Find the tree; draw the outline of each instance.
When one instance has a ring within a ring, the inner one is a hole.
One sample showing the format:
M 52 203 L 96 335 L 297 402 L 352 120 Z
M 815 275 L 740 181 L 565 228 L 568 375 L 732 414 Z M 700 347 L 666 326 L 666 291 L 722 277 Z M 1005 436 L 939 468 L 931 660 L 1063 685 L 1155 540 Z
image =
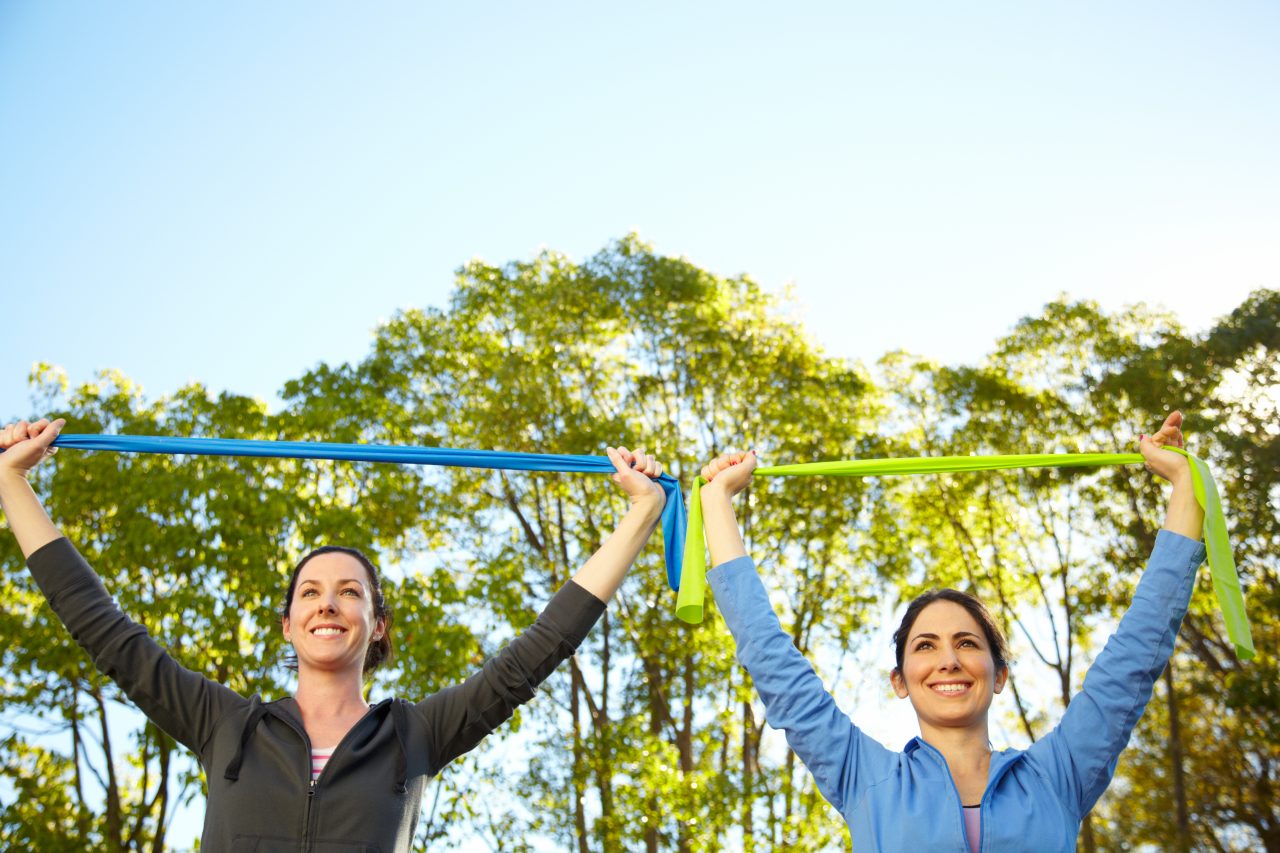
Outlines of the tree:
M 751 441 L 763 453 L 785 458 L 827 459 L 860 450 L 874 409 L 862 376 L 844 364 L 825 357 L 748 278 L 718 278 L 681 259 L 661 257 L 631 236 L 580 264 L 554 253 L 500 267 L 474 262 L 462 270 L 448 311 L 404 311 L 382 329 L 354 387 L 396 409 L 387 423 L 413 423 L 412 440 L 454 446 L 542 452 L 599 452 L 611 441 L 654 450 L 686 484 L 702 462 L 721 449 Z M 732 839 L 748 848 L 819 849 L 843 833 L 790 754 L 777 769 L 760 760 L 762 721 L 723 627 L 713 616 L 699 629 L 677 623 L 655 548 L 645 559 L 563 679 L 549 687 L 555 701 L 530 706 L 540 739 L 519 788 L 531 796 L 492 821 L 496 843 L 506 847 L 530 833 L 544 833 L 577 850 L 649 849 L 716 850 Z M 461 551 L 455 573 L 497 641 L 515 631 L 597 545 L 619 502 L 603 480 L 575 477 L 498 475 L 458 470 L 441 473 L 452 501 L 438 508 L 437 522 Z M 769 484 L 767 490 L 805 489 L 804 507 L 770 499 L 770 511 L 748 521 L 754 547 L 777 567 L 771 574 L 793 606 L 788 620 L 798 646 L 805 651 L 848 644 L 869 599 L 866 588 L 837 575 L 834 565 L 849 554 L 848 519 L 857 514 L 861 490 L 855 485 Z
M 1280 292 L 1258 291 L 1201 337 L 1180 339 L 1117 372 L 1103 390 L 1130 396 L 1139 407 L 1152 408 L 1151 391 L 1164 379 L 1182 386 L 1200 421 L 1193 445 L 1218 473 L 1235 557 L 1246 592 L 1258 658 L 1244 663 L 1236 659 L 1215 616 L 1211 586 L 1202 573 L 1172 668 L 1178 678 L 1165 681 L 1135 736 L 1131 762 L 1121 763 L 1119 793 L 1108 815 L 1127 844 L 1149 843 L 1173 850 L 1180 844 L 1214 850 L 1280 850 L 1280 800 L 1276 797 L 1280 762 L 1280 672 L 1274 652 L 1280 639 L 1280 576 L 1275 555 L 1280 544 L 1280 431 L 1276 428 L 1280 393 L 1277 355 L 1280 351 Z M 1171 838 L 1168 815 L 1178 811 L 1178 789 L 1183 791 L 1190 839 Z

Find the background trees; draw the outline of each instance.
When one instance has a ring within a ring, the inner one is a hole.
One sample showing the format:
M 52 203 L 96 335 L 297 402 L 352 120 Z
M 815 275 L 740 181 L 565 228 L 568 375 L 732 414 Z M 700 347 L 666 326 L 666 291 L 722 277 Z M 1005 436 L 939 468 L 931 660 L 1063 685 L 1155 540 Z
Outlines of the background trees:
M 745 278 L 720 278 L 627 237 L 580 264 L 550 252 L 523 263 L 464 266 L 447 308 L 404 310 L 379 330 L 365 360 L 319 367 L 286 384 L 283 409 L 193 386 L 149 402 L 118 375 L 72 390 L 51 369 L 36 376 L 37 407 L 70 417 L 70 430 L 419 444 L 589 454 L 618 443 L 654 450 L 686 484 L 705 458 L 730 447 L 754 446 L 770 463 L 883 455 L 1125 449 L 1174 405 L 1187 412 L 1193 446 L 1219 472 L 1261 656 L 1241 666 L 1220 637 L 1205 583 L 1171 669 L 1081 844 L 1099 849 L 1193 846 L 1232 850 L 1277 844 L 1275 683 L 1277 499 L 1276 344 L 1280 297 L 1262 290 L 1203 337 L 1186 336 L 1166 317 L 1139 307 L 1112 316 L 1087 303 L 1057 302 L 1016 326 L 978 366 L 938 366 L 893 353 L 872 372 L 826 357 L 776 299 Z M 185 662 L 245 692 L 286 693 L 276 613 L 286 571 L 300 552 L 327 541 L 369 548 L 388 569 L 397 659 L 372 690 L 416 697 L 456 680 L 528 622 L 607 532 L 623 505 L 604 478 L 309 462 L 64 453 L 38 483 L 59 523 L 88 556 L 123 606 Z M 792 754 L 766 733 L 760 708 L 713 606 L 699 628 L 675 621 L 656 539 L 583 649 L 503 735 L 449 768 L 428 792 L 420 835 L 424 848 L 482 836 L 496 850 L 840 850 L 846 833 Z M 745 502 L 743 522 L 789 632 L 830 683 L 851 655 L 878 681 L 885 657 L 863 646 L 885 601 L 940 582 L 972 589 L 996 607 L 1018 650 L 1007 739 L 1021 746 L 1052 726 L 1125 603 L 1159 521 L 1160 489 L 1138 468 L 878 481 L 760 480 Z M 52 849 L 72 837 L 106 849 L 145 850 L 190 844 L 168 831 L 176 804 L 201 795 L 198 769 L 162 732 L 116 710 L 123 702 L 53 621 L 4 537 L 4 671 L 0 840 Z

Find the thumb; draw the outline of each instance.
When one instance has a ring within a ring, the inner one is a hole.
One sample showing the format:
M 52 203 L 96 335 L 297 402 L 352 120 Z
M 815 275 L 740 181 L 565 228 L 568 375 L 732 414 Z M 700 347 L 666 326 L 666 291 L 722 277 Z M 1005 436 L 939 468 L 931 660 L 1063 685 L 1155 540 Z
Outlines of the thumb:
M 31 439 L 36 442 L 39 447 L 48 448 L 56 439 L 65 425 L 65 419 L 59 418 L 48 424 L 37 436 Z
M 622 479 L 622 475 L 631 471 L 630 464 L 623 456 L 620 451 L 612 447 L 606 447 L 606 455 L 614 466 L 616 471 L 611 477 L 617 483 L 621 483 Z

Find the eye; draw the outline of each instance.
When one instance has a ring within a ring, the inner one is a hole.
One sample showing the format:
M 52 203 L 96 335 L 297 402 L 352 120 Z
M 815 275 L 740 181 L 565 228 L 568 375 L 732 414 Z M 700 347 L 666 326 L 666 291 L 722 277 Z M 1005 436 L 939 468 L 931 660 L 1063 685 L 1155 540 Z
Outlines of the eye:
M 974 648 L 978 648 L 978 644 L 972 639 L 966 639 L 961 642 L 962 647 L 966 646 Z
M 342 594 L 346 595 L 350 595 L 354 597 L 360 597 L 360 592 L 357 588 L 351 587 L 342 590 Z
M 915 646 L 915 651 L 920 651 L 933 648 L 932 642 L 926 640 L 922 641 Z
M 303 590 L 299 593 L 299 597 L 305 597 L 316 594 L 314 588 L 309 587 Z

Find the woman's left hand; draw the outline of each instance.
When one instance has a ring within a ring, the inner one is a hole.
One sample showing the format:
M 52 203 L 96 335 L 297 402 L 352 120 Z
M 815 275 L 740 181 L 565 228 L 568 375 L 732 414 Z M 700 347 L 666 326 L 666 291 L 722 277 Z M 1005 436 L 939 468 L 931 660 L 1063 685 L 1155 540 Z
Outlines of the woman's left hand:
M 606 447 L 606 454 L 617 470 L 610 476 L 627 494 L 633 506 L 645 504 L 651 505 L 660 511 L 665 506 L 666 494 L 656 481 L 662 473 L 662 465 L 656 458 L 639 449 L 632 451 L 624 447 Z
M 1145 467 L 1154 474 L 1176 484 L 1190 476 L 1190 467 L 1188 459 L 1180 454 L 1166 453 L 1161 449 L 1165 446 L 1183 448 L 1185 443 L 1181 428 L 1183 421 L 1182 413 L 1176 410 L 1169 414 L 1161 427 L 1154 435 L 1140 437 L 1140 451 L 1146 460 Z

